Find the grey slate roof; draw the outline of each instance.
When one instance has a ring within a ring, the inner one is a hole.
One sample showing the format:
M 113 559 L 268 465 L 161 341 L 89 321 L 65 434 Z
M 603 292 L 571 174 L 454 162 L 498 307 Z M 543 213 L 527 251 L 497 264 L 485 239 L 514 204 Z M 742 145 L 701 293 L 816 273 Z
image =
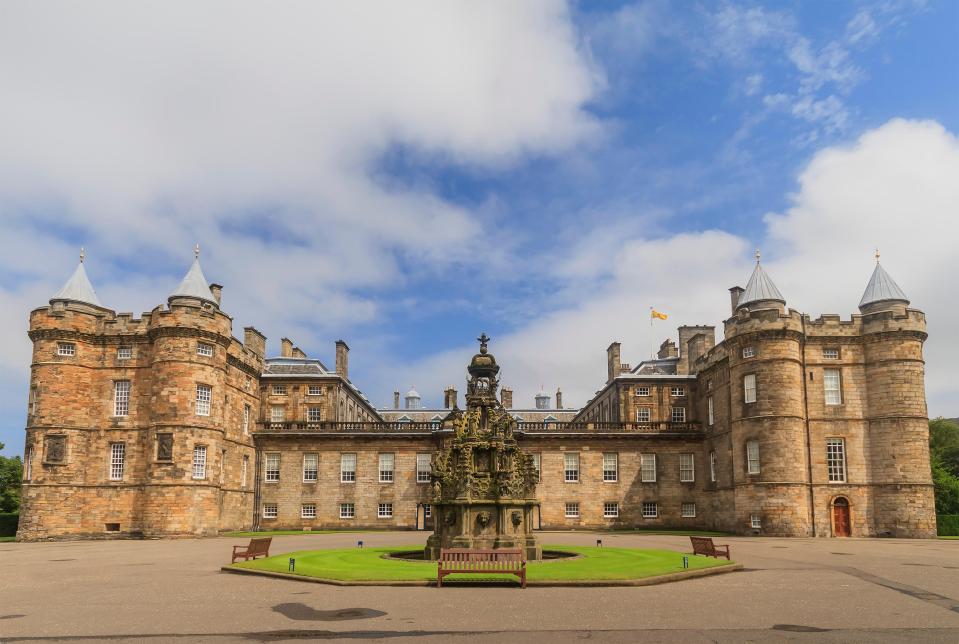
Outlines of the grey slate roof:
M 183 297 L 188 297 L 200 299 L 215 304 L 217 304 L 200 266 L 198 258 L 196 258 L 177 289 L 168 298 Z
M 785 304 L 785 299 L 781 293 L 757 261 L 755 268 L 739 301 L 738 307 L 751 303 L 765 300 L 778 301 Z
M 877 261 L 876 266 L 868 283 L 859 305 L 861 307 L 872 303 L 895 300 L 909 302 L 908 298 L 902 290 L 882 267 Z
M 50 301 L 75 301 L 94 305 L 102 308 L 103 306 L 99 300 L 86 274 L 83 262 L 81 261 L 71 276 L 62 288 L 52 297 Z
M 654 359 L 642 361 L 637 367 L 632 370 L 631 374 L 642 375 L 675 375 L 677 371 L 678 358 L 668 358 L 664 359 Z

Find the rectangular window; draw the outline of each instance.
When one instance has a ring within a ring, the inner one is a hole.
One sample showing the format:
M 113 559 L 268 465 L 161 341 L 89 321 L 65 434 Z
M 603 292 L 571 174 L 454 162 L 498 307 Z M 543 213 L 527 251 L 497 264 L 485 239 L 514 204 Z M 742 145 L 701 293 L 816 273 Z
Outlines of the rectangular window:
M 656 454 L 641 454 L 641 482 L 656 482 Z
M 604 518 L 617 518 L 619 515 L 619 502 L 605 502 L 603 508 L 603 514 Z
M 603 482 L 616 482 L 618 479 L 618 453 L 603 453 Z
M 707 377 L 706 382 L 706 390 L 708 391 L 712 390 L 712 379 Z
M 685 387 L 670 387 L 670 395 L 673 397 L 683 397 L 686 395 L 686 391 Z
M 308 395 L 313 396 L 317 396 L 322 395 L 322 387 L 319 385 L 308 385 Z
M 686 420 L 686 411 L 685 407 L 672 407 L 671 412 L 671 421 L 675 423 L 684 423 Z
M 341 455 L 341 483 L 353 483 L 356 479 L 356 453 L 346 453 Z
M 206 479 L 206 469 L 207 447 L 200 445 L 195 445 L 193 452 L 193 466 L 192 479 Z
M 381 453 L 379 456 L 379 483 L 390 483 L 394 482 L 394 469 L 395 457 L 393 453 Z
M 839 348 L 823 348 L 823 359 L 839 359 Z
M 828 482 L 838 482 L 842 483 L 846 482 L 846 469 L 844 443 L 844 439 L 840 438 L 831 438 L 826 440 L 826 455 L 828 478 Z
M 212 357 L 214 354 L 214 349 L 213 345 L 206 343 L 197 343 L 197 355 L 207 357 Z
M 244 435 L 249 435 L 249 429 L 251 413 L 251 408 L 249 404 L 245 404 L 243 410 L 243 431 Z
M 690 453 L 680 453 L 680 482 L 693 482 L 695 479 L 694 454 Z
M 339 517 L 342 519 L 351 519 L 355 518 L 355 507 L 354 503 L 339 503 Z
M 272 387 L 272 393 L 275 395 L 287 395 L 287 388 L 286 384 L 274 384 Z
M 695 503 L 689 502 L 683 502 L 681 505 L 681 517 L 686 518 L 694 518 L 696 515 L 696 507 Z
M 635 396 L 648 397 L 650 394 L 650 388 L 647 386 L 640 386 L 635 389 Z
M 757 398 L 756 383 L 756 374 L 748 374 L 744 376 L 744 403 L 755 403 Z
M 742 356 L 745 360 L 745 358 L 751 358 L 755 356 L 756 352 L 755 347 L 749 346 L 742 349 Z
M 378 503 L 378 518 L 393 518 L 393 503 Z
M 421 453 L 416 455 L 416 483 L 430 483 L 431 461 L 431 455 L 427 453 Z
M 280 478 L 280 453 L 267 453 L 265 456 L 265 481 L 270 482 L 277 482 Z
M 318 454 L 314 453 L 304 454 L 303 467 L 303 482 L 313 483 L 317 481 L 318 477 Z
M 750 524 L 751 528 L 756 529 L 761 529 L 762 525 L 761 515 L 752 514 L 750 517 Z
M 759 443 L 755 440 L 746 441 L 747 461 L 747 474 L 760 474 L 760 462 Z
M 651 407 L 639 407 L 636 411 L 636 421 L 639 423 L 649 423 L 651 419 Z
M 212 386 L 199 384 L 196 387 L 196 415 L 201 416 L 210 416 L 212 397 Z
M 272 405 L 271 410 L 270 417 L 271 423 L 280 423 L 284 422 L 285 418 L 285 407 L 282 405 Z
M 310 423 L 317 423 L 321 422 L 321 416 L 322 408 L 318 406 L 312 406 L 308 407 L 307 414 L 307 421 Z
M 711 451 L 709 455 L 710 475 L 710 481 L 715 483 L 717 481 L 716 470 L 716 451 Z
M 33 447 L 26 447 L 24 455 L 24 480 L 28 482 L 32 480 L 32 465 Z
M 76 356 L 76 345 L 73 343 L 60 342 L 57 346 L 57 354 L 61 356 Z
M 534 468 L 535 468 L 537 476 L 537 482 L 542 479 L 541 470 L 541 454 L 539 453 L 532 454 Z
M 565 518 L 580 518 L 579 507 L 579 502 L 565 502 Z
M 130 384 L 130 380 L 119 380 L 114 382 L 114 416 L 118 417 L 129 416 Z
M 429 504 L 424 504 L 423 506 L 424 514 L 424 518 L 428 519 L 431 518 L 432 514 L 431 509 L 431 505 Z
M 564 478 L 565 482 L 579 482 L 579 453 L 568 453 L 564 455 Z
M 247 484 L 249 457 L 244 455 L 243 458 L 241 468 L 241 487 L 246 488 Z
M 110 443 L 110 480 L 118 481 L 123 480 L 125 463 L 125 443 Z
M 302 504 L 301 509 L 301 518 L 308 519 L 316 519 L 316 505 L 313 503 L 308 503 L 306 504 Z
M 263 506 L 263 511 L 262 515 L 264 519 L 276 519 L 278 515 L 278 505 L 275 503 L 265 503 Z
M 132 358 L 132 347 L 119 347 L 117 350 L 117 360 L 128 360 Z
M 658 504 L 655 502 L 643 502 L 642 507 L 642 514 L 643 518 L 654 518 L 658 517 Z
M 837 369 L 825 369 L 823 375 L 825 394 L 825 405 L 842 405 L 841 382 L 840 371 Z
M 710 426 L 714 425 L 714 400 L 712 396 L 707 398 L 708 416 L 708 423 Z

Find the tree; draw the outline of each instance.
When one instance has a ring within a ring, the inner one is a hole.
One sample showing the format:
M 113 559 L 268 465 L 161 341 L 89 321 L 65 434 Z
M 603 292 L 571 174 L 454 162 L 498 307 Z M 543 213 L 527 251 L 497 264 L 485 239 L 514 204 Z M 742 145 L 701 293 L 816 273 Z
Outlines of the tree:
M 11 458 L 0 455 L 0 512 L 19 512 L 21 485 L 23 473 L 23 464 L 19 456 Z M 4 449 L 4 444 L 0 442 L 0 450 Z
M 930 456 L 935 497 L 936 511 L 940 514 L 959 514 L 959 425 L 952 421 L 942 418 L 938 418 L 930 421 Z

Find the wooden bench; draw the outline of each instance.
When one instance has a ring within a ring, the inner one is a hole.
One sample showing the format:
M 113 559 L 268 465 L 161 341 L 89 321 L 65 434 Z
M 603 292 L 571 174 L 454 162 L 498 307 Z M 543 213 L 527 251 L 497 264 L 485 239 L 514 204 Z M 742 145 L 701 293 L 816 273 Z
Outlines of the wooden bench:
M 451 549 L 441 549 L 437 572 L 437 587 L 442 587 L 442 581 L 444 577 L 450 574 L 468 573 L 473 574 L 514 574 L 520 579 L 522 589 L 526 587 L 526 561 L 524 551 L 520 549 L 475 549 L 453 548 Z
M 233 547 L 232 564 L 242 557 L 245 560 L 254 559 L 259 556 L 268 557 L 272 538 L 269 537 L 265 538 L 252 538 L 247 546 L 238 545 Z
M 714 544 L 712 538 L 708 537 L 698 537 L 690 536 L 693 549 L 693 554 L 698 555 L 712 556 L 717 558 L 724 557 L 730 561 L 729 545 L 724 544 L 720 545 Z

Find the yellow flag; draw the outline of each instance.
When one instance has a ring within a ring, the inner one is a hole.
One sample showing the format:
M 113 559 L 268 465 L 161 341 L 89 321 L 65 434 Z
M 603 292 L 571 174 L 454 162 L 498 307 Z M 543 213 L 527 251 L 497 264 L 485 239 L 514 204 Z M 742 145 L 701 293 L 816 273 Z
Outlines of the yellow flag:
M 661 320 L 665 320 L 668 319 L 668 315 L 664 313 L 659 312 L 654 309 L 651 309 L 651 318 L 656 318 Z

